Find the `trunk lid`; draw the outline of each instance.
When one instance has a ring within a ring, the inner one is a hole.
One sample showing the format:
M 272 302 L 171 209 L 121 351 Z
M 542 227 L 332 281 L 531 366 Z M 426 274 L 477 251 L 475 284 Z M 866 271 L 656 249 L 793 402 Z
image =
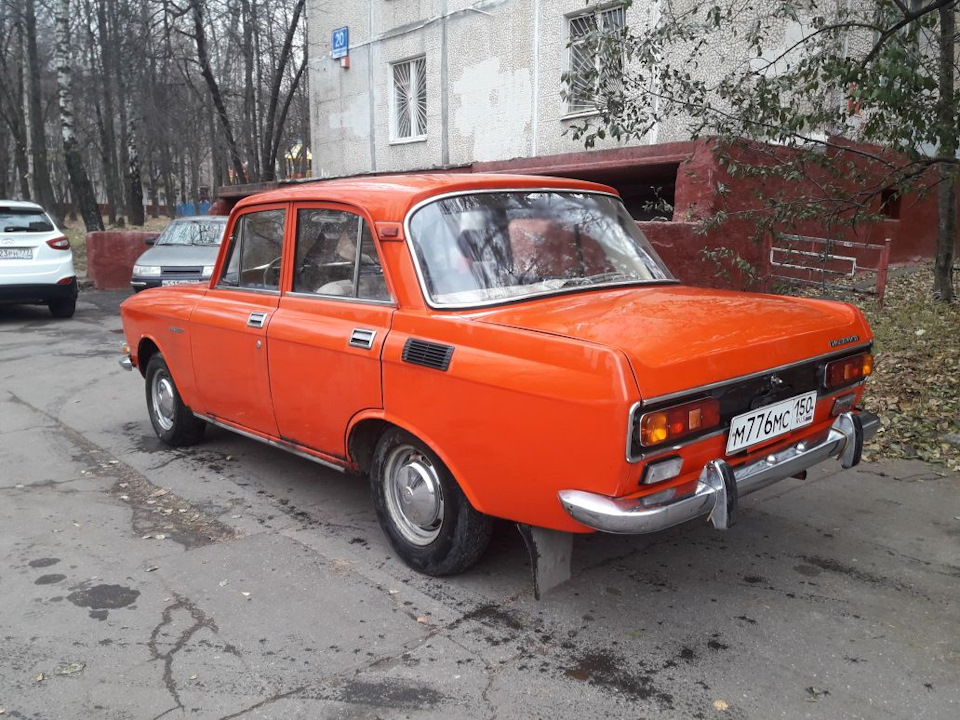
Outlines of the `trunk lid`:
M 597 290 L 506 306 L 472 315 L 476 321 L 553 334 L 619 348 L 630 361 L 642 397 L 648 400 L 818 357 L 868 342 L 872 337 L 861 312 L 853 306 L 838 302 L 676 286 L 656 286 L 639 288 Z

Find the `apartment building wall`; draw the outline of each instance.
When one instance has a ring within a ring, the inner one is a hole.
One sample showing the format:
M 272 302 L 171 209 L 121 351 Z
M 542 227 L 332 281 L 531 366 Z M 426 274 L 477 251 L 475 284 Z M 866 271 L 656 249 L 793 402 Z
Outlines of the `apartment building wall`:
M 583 149 L 568 132 L 573 120 L 561 96 L 562 74 L 566 67 L 568 17 L 588 9 L 582 0 L 345 0 L 337 3 L 313 0 L 308 5 L 309 34 L 311 41 L 310 82 L 314 175 L 320 177 L 458 166 L 473 163 L 552 155 Z M 391 64 L 423 55 L 426 65 L 427 137 L 413 141 L 397 141 L 390 133 Z M 349 69 L 330 57 L 332 30 L 348 25 L 350 34 Z M 658 128 L 637 145 L 686 139 L 681 127 L 665 132 Z M 633 22 L 653 9 L 656 3 L 639 0 L 626 11 L 627 22 Z M 608 141 L 599 145 L 600 149 L 619 146 Z

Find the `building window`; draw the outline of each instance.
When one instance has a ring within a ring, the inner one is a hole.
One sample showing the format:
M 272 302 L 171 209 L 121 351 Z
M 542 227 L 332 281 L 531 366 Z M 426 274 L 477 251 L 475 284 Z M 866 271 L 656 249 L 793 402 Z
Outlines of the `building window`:
M 613 75 L 616 79 L 622 75 L 623 63 L 619 54 L 598 52 L 598 48 L 603 48 L 604 39 L 619 34 L 625 26 L 625 6 L 620 5 L 600 10 L 595 10 L 568 18 L 568 59 L 566 96 L 568 113 L 573 114 L 595 111 L 599 80 L 605 75 Z
M 426 67 L 425 56 L 393 64 L 391 68 L 392 89 L 391 128 L 391 140 L 396 141 L 418 140 L 426 138 L 427 127 L 426 104 Z

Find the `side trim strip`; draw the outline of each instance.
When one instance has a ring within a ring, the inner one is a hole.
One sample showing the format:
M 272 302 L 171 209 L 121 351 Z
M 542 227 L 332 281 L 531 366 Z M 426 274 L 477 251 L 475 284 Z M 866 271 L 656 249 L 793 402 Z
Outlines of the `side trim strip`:
M 285 441 L 263 437 L 249 431 L 244 430 L 209 416 L 198 413 L 193 413 L 198 417 L 214 425 L 236 433 L 240 435 L 286 451 L 312 461 L 329 468 L 342 472 L 346 472 L 346 467 L 325 459 L 302 447 Z

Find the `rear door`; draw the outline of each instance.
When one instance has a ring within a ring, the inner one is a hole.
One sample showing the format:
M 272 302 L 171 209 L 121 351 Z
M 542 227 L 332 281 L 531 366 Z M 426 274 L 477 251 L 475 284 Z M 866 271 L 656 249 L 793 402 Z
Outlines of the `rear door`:
M 379 252 L 368 219 L 356 209 L 332 204 L 302 204 L 295 206 L 295 238 L 291 288 L 281 298 L 269 326 L 271 391 L 281 438 L 337 458 L 346 457 L 345 436 L 349 420 L 361 410 L 382 407 L 380 354 L 396 306 L 383 273 Z
M 207 414 L 233 425 L 265 435 L 276 437 L 278 433 L 270 390 L 268 355 L 268 329 L 279 304 L 284 238 L 286 227 L 287 205 L 258 206 L 237 216 L 228 243 L 227 254 L 217 282 L 198 303 L 191 317 L 192 346 L 198 391 Z

